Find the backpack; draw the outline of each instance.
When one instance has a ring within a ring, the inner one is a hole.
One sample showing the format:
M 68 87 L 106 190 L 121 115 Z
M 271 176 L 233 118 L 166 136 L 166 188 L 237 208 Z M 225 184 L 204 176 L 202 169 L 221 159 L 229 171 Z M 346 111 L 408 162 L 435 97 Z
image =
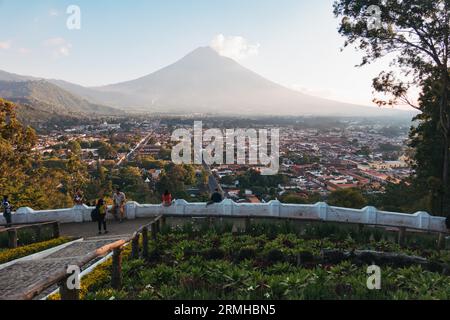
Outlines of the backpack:
M 97 222 L 99 219 L 100 212 L 98 207 L 96 207 L 93 211 L 92 209 L 91 215 L 91 219 L 93 222 Z
M 2 204 L 3 209 L 4 207 L 4 214 L 7 215 L 11 215 L 12 211 L 11 204 L 10 206 L 9 202 L 5 201 Z

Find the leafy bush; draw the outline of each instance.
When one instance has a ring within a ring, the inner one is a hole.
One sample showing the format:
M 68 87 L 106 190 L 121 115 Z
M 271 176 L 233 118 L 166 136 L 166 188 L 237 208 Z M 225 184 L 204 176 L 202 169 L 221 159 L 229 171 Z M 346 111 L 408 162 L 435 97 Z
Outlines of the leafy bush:
M 158 235 L 158 239 L 149 243 L 150 260 L 129 260 L 126 255 L 123 260 L 123 289 L 118 291 L 110 289 L 110 262 L 103 265 L 82 280 L 82 296 L 86 299 L 149 299 L 153 300 L 182 299 L 194 300 L 199 299 L 261 300 L 272 299 L 450 299 L 450 276 L 425 270 L 418 266 L 398 268 L 386 265 L 382 266 L 382 290 L 367 290 L 367 267 L 340 260 L 318 263 L 322 250 L 333 249 L 338 251 L 369 250 L 404 253 L 410 255 L 424 256 L 437 263 L 450 263 L 450 254 L 446 251 L 439 252 L 427 247 L 427 243 L 406 249 L 386 240 L 385 234 L 377 229 L 365 228 L 358 233 L 355 225 L 342 228 L 333 225 L 311 224 L 304 228 L 283 223 L 254 225 L 250 234 L 232 234 L 230 229 L 221 231 L 219 227 L 207 227 L 192 224 L 168 230 Z M 376 234 L 380 241 L 374 240 Z

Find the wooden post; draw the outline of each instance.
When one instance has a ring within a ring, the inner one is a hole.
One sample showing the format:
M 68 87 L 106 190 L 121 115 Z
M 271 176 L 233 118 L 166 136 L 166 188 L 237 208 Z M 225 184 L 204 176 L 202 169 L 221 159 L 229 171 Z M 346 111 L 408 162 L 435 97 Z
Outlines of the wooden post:
M 121 253 L 122 249 L 121 248 L 117 248 L 113 250 L 112 265 L 112 270 L 111 285 L 113 289 L 120 290 L 122 285 L 122 260 Z
M 248 233 L 251 231 L 251 219 L 250 217 L 246 217 L 245 220 L 245 232 Z
M 55 238 L 55 239 L 60 237 L 60 229 L 59 222 L 55 222 L 53 225 L 53 238 Z
M 131 259 L 138 259 L 139 257 L 139 234 L 136 234 L 132 241 L 132 246 Z
M 234 224 L 233 223 L 232 232 L 233 237 L 236 237 L 238 235 L 239 231 L 236 225 Z
M 69 289 L 68 286 L 69 277 L 72 275 L 69 275 L 63 279 L 58 285 L 59 285 L 59 291 L 61 299 L 61 300 L 76 301 L 80 300 L 80 290 L 75 288 L 76 289 Z
M 445 234 L 441 233 L 439 233 L 439 235 L 437 245 L 437 249 L 440 250 L 445 249 L 446 244 L 445 241 Z
M 405 245 L 406 235 L 406 229 L 405 227 L 401 227 L 399 228 L 398 239 L 398 243 L 400 246 L 404 246 Z
M 12 229 L 8 230 L 8 235 L 9 243 L 8 247 L 11 249 L 16 248 L 18 247 L 17 230 L 18 229 Z
M 358 224 L 358 232 L 361 233 L 364 229 L 364 224 Z
M 156 223 L 152 223 L 151 226 L 152 240 L 156 240 L 157 238 L 157 228 Z
M 163 215 L 160 219 L 160 228 L 161 230 L 166 226 L 167 220 L 166 222 L 166 217 L 164 216 Z
M 214 228 L 216 221 L 217 220 L 213 217 L 209 217 L 208 221 L 209 227 L 209 228 L 213 229 L 211 228 Z
M 143 248 L 142 255 L 144 259 L 148 259 L 149 255 L 148 254 L 148 227 L 144 227 L 143 230 L 142 237 L 143 235 Z
M 41 226 L 39 225 L 33 227 L 35 234 L 36 238 L 36 242 L 37 240 L 39 243 L 41 236 Z

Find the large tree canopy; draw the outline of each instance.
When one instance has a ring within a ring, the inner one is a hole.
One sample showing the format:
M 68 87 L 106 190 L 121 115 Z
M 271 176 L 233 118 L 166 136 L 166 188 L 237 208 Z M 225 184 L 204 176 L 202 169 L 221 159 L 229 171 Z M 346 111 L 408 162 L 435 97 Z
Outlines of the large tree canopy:
M 334 5 L 334 14 L 342 19 L 339 31 L 346 39 L 345 46 L 355 46 L 364 53 L 360 67 L 388 56 L 392 58 L 392 70 L 383 71 L 373 82 L 375 91 L 391 95 L 388 100 L 374 100 L 380 105 L 407 104 L 423 112 L 432 117 L 436 125 L 435 130 L 439 133 L 441 138 L 433 140 L 434 153 L 440 153 L 439 162 L 434 164 L 440 168 L 437 184 L 441 189 L 434 195 L 439 198 L 440 205 L 437 212 L 443 214 L 450 211 L 450 189 L 449 185 L 450 175 L 449 167 L 450 161 L 449 149 L 450 145 L 449 67 L 450 41 L 450 0 L 337 0 Z M 413 86 L 422 88 L 422 98 L 418 105 L 408 97 L 408 90 Z M 423 92 L 424 87 L 430 86 L 429 81 L 433 82 L 433 94 L 430 98 L 430 91 Z M 435 109 L 430 110 L 433 104 Z

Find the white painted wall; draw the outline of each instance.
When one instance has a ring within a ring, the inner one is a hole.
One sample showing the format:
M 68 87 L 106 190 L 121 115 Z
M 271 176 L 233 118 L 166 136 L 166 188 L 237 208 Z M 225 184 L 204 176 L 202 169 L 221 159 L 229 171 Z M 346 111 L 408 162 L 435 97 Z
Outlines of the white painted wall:
M 408 214 L 380 211 L 373 207 L 366 207 L 360 210 L 328 206 L 325 202 L 312 205 L 284 204 L 278 201 L 272 201 L 268 203 L 255 204 L 243 203 L 239 204 L 227 199 L 219 204 L 213 204 L 208 206 L 204 203 L 189 203 L 183 200 L 176 200 L 171 207 L 164 207 L 160 205 L 142 205 L 135 202 L 127 202 L 126 207 L 126 215 L 128 219 L 143 218 L 164 214 L 179 215 L 197 214 L 201 215 L 205 214 L 237 216 L 241 215 L 299 218 L 335 222 L 343 222 L 411 228 L 444 233 L 448 233 L 445 223 L 445 218 L 441 217 L 431 216 L 426 212 L 418 212 L 414 214 Z M 32 223 L 48 221 L 58 221 L 62 223 L 78 223 L 91 221 L 91 212 L 94 208 L 83 205 L 67 209 L 36 211 L 30 208 L 20 208 L 13 215 L 13 223 Z M 4 218 L 0 215 L 0 224 L 5 224 Z M 112 215 L 108 215 L 108 219 L 112 219 Z

